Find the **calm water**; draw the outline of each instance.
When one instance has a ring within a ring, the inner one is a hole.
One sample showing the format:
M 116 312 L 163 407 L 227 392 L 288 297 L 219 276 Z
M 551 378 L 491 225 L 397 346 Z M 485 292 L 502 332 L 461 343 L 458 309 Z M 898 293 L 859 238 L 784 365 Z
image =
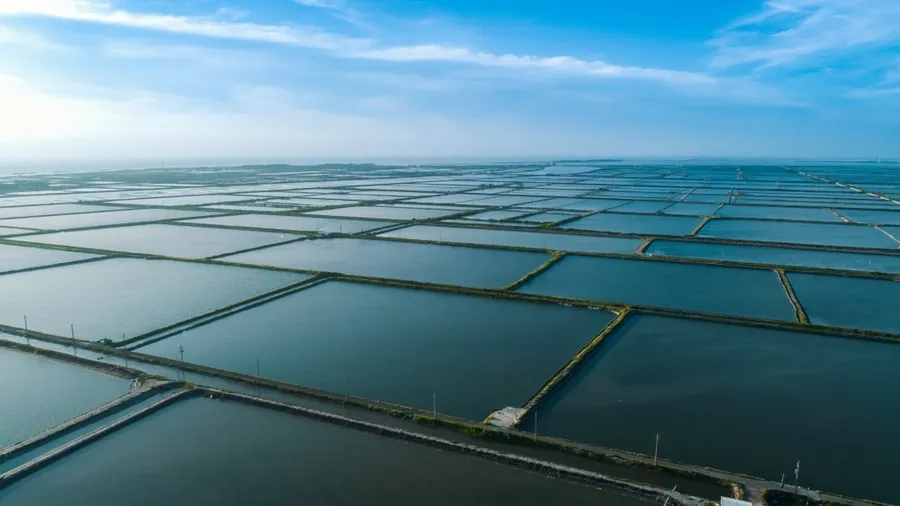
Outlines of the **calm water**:
M 73 323 L 78 337 L 90 340 L 105 338 L 120 340 L 123 334 L 130 336 L 154 330 L 287 285 L 308 278 L 304 275 L 247 268 L 152 260 L 117 258 L 0 276 L 0 323 L 17 327 L 24 326 L 23 315 L 27 315 L 29 329 L 69 337 Z
M 752 474 L 777 481 L 783 472 L 790 477 L 797 459 L 802 462 L 801 485 L 896 503 L 900 498 L 895 484 L 895 456 L 900 450 L 900 440 L 896 436 L 896 422 L 900 416 L 900 368 L 900 345 L 650 316 L 633 316 L 585 363 L 583 368 L 539 410 L 539 429 L 542 433 L 653 454 L 655 433 L 660 433 L 660 456 Z
M 818 221 L 839 223 L 843 221 L 838 216 L 826 209 L 812 208 L 786 207 L 747 206 L 735 205 L 726 205 L 716 213 L 716 216 L 738 218 L 761 218 L 806 221 Z
M 542 197 L 504 196 L 497 196 L 493 197 L 483 198 L 472 201 L 466 203 L 469 205 L 473 205 L 489 207 L 494 206 L 527 205 L 530 207 L 540 207 L 543 200 L 550 200 L 547 198 Z
M 663 214 L 678 215 L 708 216 L 715 213 L 719 206 L 718 204 L 694 203 L 678 202 L 662 210 Z
M 626 214 L 600 213 L 564 225 L 560 228 L 627 233 L 659 235 L 689 235 L 701 223 L 701 219 L 693 217 Z
M 137 210 L 121 210 L 108 212 L 23 218 L 1 221 L 0 224 L 17 227 L 31 228 L 45 230 L 58 230 L 121 224 L 145 222 L 174 219 L 207 216 L 214 213 L 206 212 L 158 209 L 139 209 Z
M 900 256 L 822 251 L 769 247 L 672 241 L 654 241 L 647 250 L 647 254 L 654 255 L 719 260 L 727 260 L 739 262 L 758 263 L 851 270 L 896 273 L 900 273 Z
M 490 211 L 479 213 L 469 216 L 470 219 L 489 220 L 502 220 L 514 218 L 527 213 L 524 211 L 512 211 L 500 210 L 498 211 Z
M 0 273 L 10 271 L 36 267 L 44 266 L 98 257 L 95 255 L 82 253 L 16 246 L 0 244 Z
M 130 381 L 33 355 L 0 348 L 0 448 L 9 446 L 25 440 L 127 393 L 130 388 Z
M 235 195 L 193 195 L 189 196 L 183 196 L 121 200 L 116 203 L 137 205 L 156 206 L 174 206 L 201 205 L 252 200 L 259 200 L 258 197 Z
M 546 212 L 522 218 L 519 221 L 539 223 L 554 223 L 565 219 L 574 218 L 574 214 L 559 213 L 551 212 Z
M 795 317 L 793 308 L 779 281 L 777 274 L 772 271 L 621 259 L 569 256 L 522 287 L 521 292 L 601 301 L 662 307 L 734 315 L 794 321 Z
M 27 230 L 13 228 L 7 227 L 0 227 L 0 236 L 12 235 L 16 234 L 20 234 L 28 232 Z
M 806 311 L 812 323 L 845 327 L 869 329 L 889 332 L 900 333 L 900 314 L 898 310 L 900 303 L 900 282 L 887 280 L 878 280 L 795 273 L 788 273 L 789 278 L 798 298 Z
M 294 239 L 300 236 L 286 233 L 218 229 L 207 227 L 193 227 L 159 224 L 148 224 L 131 226 L 35 235 L 21 238 L 23 241 L 39 243 L 168 256 L 187 258 L 205 258 L 260 246 L 269 245 Z
M 644 213 L 652 214 L 658 212 L 671 205 L 671 202 L 665 201 L 635 201 L 619 206 L 614 210 L 617 212 Z
M 10 207 L 0 207 L 0 219 L 18 218 L 23 217 L 56 215 L 116 210 L 115 208 L 104 206 L 72 204 L 59 204 L 57 205 L 44 205 L 32 206 Z M 8 198 L 0 200 L 0 206 L 5 205 L 2 203 L 9 200 Z
M 640 245 L 642 240 L 610 237 L 597 237 L 520 231 L 504 231 L 464 228 L 442 227 L 420 225 L 405 228 L 383 234 L 384 237 L 391 237 L 455 243 L 485 244 L 536 248 L 565 251 L 624 253 L 633 253 Z
M 355 217 L 394 220 L 406 220 L 431 218 L 447 216 L 461 211 L 454 210 L 418 209 L 401 207 L 379 206 L 358 206 L 331 210 L 319 211 L 315 211 L 314 214 L 324 216 L 347 217 L 351 218 Z
M 852 221 L 861 223 L 893 225 L 900 225 L 900 211 L 880 211 L 852 209 L 838 209 L 839 213 L 845 216 Z
M 352 234 L 384 227 L 392 224 L 392 222 L 320 218 L 301 216 L 287 216 L 256 214 L 247 214 L 200 219 L 187 221 L 193 223 L 238 227 L 257 228 L 278 230 Z
M 870 248 L 897 249 L 898 244 L 876 229 L 866 226 L 842 225 L 843 224 L 771 222 L 748 220 L 713 220 L 703 227 L 698 236 L 705 237 L 726 238 L 757 241 L 856 247 Z
M 527 505 L 551 504 L 637 506 L 647 502 L 553 479 L 466 456 L 381 437 L 280 412 L 206 399 L 193 399 L 172 406 L 118 432 L 66 458 L 0 492 L 3 505 L 41 504 L 140 505 L 230 505 L 265 504 L 342 505 L 373 504 L 412 505 L 424 502 L 439 505 L 481 504 L 486 505 L 513 503 Z
M 263 265 L 338 272 L 347 274 L 489 288 L 499 288 L 515 281 L 548 260 L 549 256 L 543 253 L 522 252 L 373 240 L 343 239 L 330 239 L 308 240 L 226 257 L 222 260 L 257 265 Z
M 262 376 L 344 394 L 346 380 L 350 393 L 431 410 L 435 390 L 438 395 L 438 408 L 441 412 L 482 421 L 492 410 L 523 403 L 613 318 L 610 313 L 548 305 L 338 282 L 329 282 L 253 308 L 137 350 L 174 359 L 183 345 L 185 361 L 256 375 L 257 356 Z

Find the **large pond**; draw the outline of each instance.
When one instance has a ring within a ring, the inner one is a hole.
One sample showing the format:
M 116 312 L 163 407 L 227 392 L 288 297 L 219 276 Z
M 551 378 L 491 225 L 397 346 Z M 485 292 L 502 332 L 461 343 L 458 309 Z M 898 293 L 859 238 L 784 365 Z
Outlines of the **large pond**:
M 265 214 L 245 214 L 190 220 L 186 222 L 231 227 L 240 227 L 279 230 L 327 233 L 337 233 L 352 234 L 384 227 L 393 224 L 388 222 L 369 220 L 358 220 L 319 218 L 303 216 L 293 216 Z
M 308 240 L 225 257 L 222 260 L 248 264 L 283 267 L 317 271 L 339 272 L 346 274 L 485 288 L 498 288 L 514 282 L 549 259 L 548 254 L 450 246 L 441 246 L 391 241 L 340 238 Z
M 657 240 L 653 242 L 646 252 L 649 255 L 678 257 L 780 265 L 812 267 L 832 269 L 896 273 L 900 273 L 900 255 L 888 255 L 823 251 L 772 247 Z
M 897 310 L 900 303 L 900 285 L 898 281 L 793 273 L 787 274 L 797 295 L 807 313 L 811 322 L 817 324 L 866 329 L 897 333 L 900 333 L 900 314 Z
M 774 271 L 639 260 L 569 256 L 523 286 L 520 291 L 527 293 L 688 310 L 712 313 L 794 321 L 795 316 L 793 307 Z
M 730 219 L 726 220 L 712 220 L 703 227 L 698 235 L 704 237 L 724 238 L 757 241 L 867 248 L 898 249 L 898 243 L 876 229 L 868 226 L 842 224 L 787 222 Z
M 900 409 L 900 368 L 900 345 L 652 316 L 632 316 L 584 363 L 582 368 L 538 410 L 539 432 L 653 455 L 655 436 L 659 432 L 661 457 L 748 473 L 778 482 L 782 475 L 791 476 L 797 460 L 802 461 L 801 485 L 895 503 L 900 502 L 900 494 L 895 486 L 895 456 L 900 450 L 900 440 L 895 435 Z M 525 428 L 531 427 L 534 420 L 525 420 Z
M 440 412 L 482 421 L 493 409 L 520 405 L 611 321 L 611 313 L 540 304 L 339 282 L 329 282 L 270 302 L 138 349 L 139 352 L 180 359 L 180 348 L 184 348 L 184 361 L 255 375 L 258 357 L 261 376 L 340 393 L 347 393 L 432 410 L 435 391 Z
M 527 472 L 472 457 L 387 438 L 276 411 L 202 398 L 184 401 L 125 428 L 1 491 L 0 500 L 5 505 L 63 504 L 106 505 L 235 505 L 258 504 L 348 505 L 368 504 L 420 505 L 426 497 L 429 504 L 453 506 L 464 504 L 600 504 L 612 506 L 637 506 L 646 503 L 636 499 Z
M 130 381 L 75 366 L 70 364 L 0 347 L 0 448 L 7 447 L 32 437 L 127 393 L 130 388 Z
M 62 266 L 0 276 L 0 323 L 21 328 L 27 315 L 29 329 L 69 337 L 73 324 L 77 337 L 89 340 L 108 338 L 116 341 L 175 323 L 308 278 L 306 275 L 257 269 L 170 261 L 115 258 L 67 266 Z
M 688 235 L 701 223 L 701 218 L 682 216 L 667 216 L 631 214 L 599 213 L 561 226 L 561 228 L 597 231 L 654 235 L 673 235 L 677 236 Z
M 418 225 L 385 233 L 380 235 L 388 237 L 454 243 L 462 243 L 537 248 L 551 250 L 585 252 L 632 253 L 639 247 L 642 241 L 637 239 L 534 232 L 445 227 Z
M 110 212 L 72 214 L 22 218 L 0 221 L 0 224 L 7 226 L 29 228 L 44 230 L 58 230 L 93 227 L 123 224 L 169 220 L 206 216 L 214 213 L 210 212 L 190 211 L 163 209 L 150 209 L 116 210 L 116 208 Z
M 5 272 L 39 267 L 88 259 L 98 257 L 95 255 L 66 251 L 52 250 L 48 249 L 0 244 L 0 273 Z

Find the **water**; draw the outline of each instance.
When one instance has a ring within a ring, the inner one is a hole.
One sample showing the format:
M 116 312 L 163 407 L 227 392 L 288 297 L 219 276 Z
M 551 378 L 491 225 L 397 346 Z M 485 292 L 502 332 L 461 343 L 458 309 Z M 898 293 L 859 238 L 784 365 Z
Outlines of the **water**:
M 601 211 L 613 209 L 628 203 L 628 200 L 604 199 L 577 199 L 577 202 L 556 207 L 556 208 L 560 209 L 584 211 Z M 549 201 L 542 201 L 541 205 L 549 205 Z
M 658 212 L 671 205 L 671 202 L 665 201 L 635 201 L 616 207 L 615 212 L 644 213 L 650 214 Z
M 650 306 L 714 313 L 791 321 L 795 320 L 794 310 L 774 271 L 621 259 L 569 256 L 523 286 L 519 291 L 527 293 Z
M 112 207 L 91 205 L 69 204 L 45 205 L 13 207 L 2 207 L 8 199 L 0 199 L 0 219 L 4 220 L 14 218 L 37 216 L 42 216 L 94 212 L 111 211 L 117 209 Z
M 440 412 L 481 421 L 493 410 L 522 404 L 613 319 L 610 313 L 548 305 L 347 283 L 329 282 L 236 314 L 142 348 L 138 352 L 180 359 L 179 349 L 184 346 L 184 361 L 255 375 L 258 356 L 262 376 L 339 393 L 349 389 L 351 394 L 431 410 L 435 391 Z
M 5 272 L 70 262 L 92 258 L 96 258 L 97 255 L 65 251 L 51 250 L 40 248 L 23 247 L 4 244 L 0 244 L 0 273 Z
M 545 224 L 546 223 L 554 223 L 563 220 L 575 217 L 575 214 L 571 214 L 551 212 L 546 212 L 518 219 L 519 221 Z
M 645 253 L 649 255 L 667 256 L 753 263 L 764 263 L 768 264 L 879 272 L 900 274 L 900 256 L 859 253 L 848 253 L 771 247 L 658 240 L 653 242 Z
M 514 282 L 549 259 L 547 254 L 461 247 L 359 239 L 340 238 L 308 240 L 225 257 L 221 260 L 255 265 L 274 266 L 320 271 L 340 272 L 346 274 L 485 288 L 499 288 Z
M 514 218 L 527 213 L 521 210 L 517 211 L 512 211 L 500 210 L 498 211 L 487 211 L 468 216 L 469 219 L 490 220 L 502 220 Z
M 36 504 L 147 505 L 223 505 L 266 504 L 341 505 L 372 504 L 414 505 L 426 499 L 429 504 L 441 505 L 514 503 L 526 505 L 563 504 L 601 504 L 613 506 L 635 506 L 647 503 L 624 496 L 553 479 L 471 457 L 383 437 L 275 411 L 202 398 L 181 402 L 111 435 L 0 492 L 4 505 Z
M 338 233 L 353 234 L 384 227 L 392 224 L 392 222 L 361 220 L 333 219 L 302 216 L 291 216 L 256 214 L 245 214 L 190 220 L 185 221 L 189 223 L 194 223 L 214 225 L 228 227 L 240 227 L 276 230 L 328 233 Z
M 795 273 L 789 273 L 788 276 L 797 296 L 807 313 L 812 323 L 825 325 L 876 330 L 888 332 L 900 333 L 900 315 L 897 311 L 900 298 L 900 282 L 895 281 Z
M 898 210 L 890 211 L 858 210 L 860 209 L 837 209 L 838 212 L 854 222 L 881 225 L 900 225 L 900 206 L 896 206 Z
M 523 205 L 529 205 L 530 207 L 541 206 L 541 200 L 548 200 L 547 198 L 539 197 L 505 196 L 494 196 L 496 197 L 491 197 L 474 200 L 466 203 L 468 205 L 475 205 L 487 207 L 498 206 Z
M 264 203 L 282 208 L 295 208 L 300 209 L 314 207 L 323 207 L 345 205 L 354 205 L 359 203 L 359 200 L 330 199 L 318 198 L 291 198 L 289 199 L 282 198 L 278 199 L 266 200 Z
M 0 323 L 21 328 L 24 324 L 23 315 L 27 315 L 29 329 L 69 337 L 73 323 L 77 337 L 89 340 L 107 338 L 117 341 L 126 336 L 141 334 L 274 290 L 309 277 L 301 274 L 246 268 L 155 260 L 117 258 L 0 276 Z
M 0 227 L 0 236 L 3 236 L 19 234 L 30 232 L 27 230 L 19 229 L 7 227 Z
M 645 215 L 629 214 L 600 213 L 577 220 L 561 226 L 561 228 L 624 233 L 655 235 L 674 235 L 679 236 L 691 234 L 696 227 L 701 223 L 701 219 L 694 217 Z
M 564 251 L 622 253 L 633 253 L 640 245 L 642 240 L 610 237 L 598 237 L 521 231 L 506 231 L 418 225 L 380 234 L 385 237 L 390 237 L 456 243 L 483 244 L 535 248 Z
M 900 440 L 896 436 L 896 421 L 900 415 L 900 390 L 894 387 L 900 380 L 900 345 L 653 316 L 633 316 L 598 349 L 570 381 L 550 397 L 540 409 L 539 422 L 542 433 L 652 454 L 656 432 L 661 436 L 659 448 L 661 457 L 753 474 L 777 482 L 783 473 L 790 476 L 798 459 L 802 462 L 801 485 L 819 489 L 898 503 L 900 494 L 895 486 L 895 456 L 900 450 Z
M 32 437 L 127 393 L 130 389 L 130 381 L 38 356 L 0 348 L 0 448 L 10 446 Z
M 755 241 L 867 248 L 897 249 L 899 244 L 872 227 L 864 226 L 818 223 L 799 223 L 746 220 L 712 220 L 703 227 L 698 235 L 702 237 L 724 238 Z
M 705 216 L 709 216 L 715 213 L 719 206 L 718 204 L 694 203 L 682 202 L 678 202 L 666 208 L 661 211 L 662 213 L 672 215 L 682 215 Z
M 206 212 L 158 209 L 138 209 L 134 210 L 119 210 L 108 212 L 62 215 L 57 215 L 41 217 L 19 218 L 0 222 L 5 225 L 45 230 L 59 230 L 154 221 L 207 216 L 214 213 Z
M 121 204 L 129 204 L 147 206 L 193 206 L 222 203 L 245 201 L 260 200 L 257 198 L 248 196 L 236 195 L 212 194 L 214 195 L 195 195 L 168 197 L 136 199 L 120 200 L 115 202 Z
M 727 204 L 715 214 L 720 217 L 741 218 L 761 218 L 791 220 L 804 221 L 843 222 L 838 216 L 826 209 L 812 208 L 788 207 L 744 206 Z
M 187 258 L 206 258 L 251 248 L 284 242 L 301 236 L 285 233 L 222 229 L 206 227 L 194 227 L 159 224 L 147 224 L 112 228 L 108 228 L 34 235 L 20 238 L 20 241 L 85 248 Z
M 323 216 L 346 217 L 355 218 L 353 217 L 404 221 L 406 220 L 436 218 L 455 214 L 463 210 L 454 210 L 452 211 L 420 208 L 422 209 L 417 209 L 400 207 L 380 206 L 360 206 L 337 209 L 320 211 L 315 211 L 314 214 Z

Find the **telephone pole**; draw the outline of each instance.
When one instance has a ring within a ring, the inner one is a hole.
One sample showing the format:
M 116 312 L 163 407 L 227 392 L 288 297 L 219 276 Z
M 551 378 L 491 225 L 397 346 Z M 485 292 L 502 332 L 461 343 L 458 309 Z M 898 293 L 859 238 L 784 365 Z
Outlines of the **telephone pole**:
M 30 347 L 30 338 L 28 332 L 28 326 L 27 315 L 23 315 L 24 317 L 24 337 L 26 338 L 26 342 Z
M 71 336 L 73 341 L 72 344 L 73 349 L 73 353 L 77 358 L 77 348 L 75 342 L 75 337 L 74 324 L 70 324 Z
M 658 461 L 658 450 L 660 437 L 658 432 L 656 435 L 655 442 L 656 440 L 655 447 L 653 465 L 657 467 Z

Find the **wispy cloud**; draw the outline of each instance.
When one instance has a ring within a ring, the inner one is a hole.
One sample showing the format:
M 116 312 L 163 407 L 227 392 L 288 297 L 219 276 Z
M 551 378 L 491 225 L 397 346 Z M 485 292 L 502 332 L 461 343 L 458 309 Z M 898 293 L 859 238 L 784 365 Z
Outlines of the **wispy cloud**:
M 859 51 L 892 47 L 900 42 L 900 3 L 896 0 L 779 0 L 766 2 L 763 10 L 735 21 L 723 29 L 709 43 L 716 51 L 711 63 L 714 68 L 725 68 L 749 64 L 761 69 L 817 62 L 824 58 L 840 58 Z
M 853 98 L 868 99 L 889 97 L 900 96 L 900 87 L 878 87 L 876 88 L 862 88 L 853 90 L 847 94 Z
M 0 26 L 0 45 L 8 45 L 17 46 L 40 51 L 57 51 L 65 49 L 65 46 L 57 43 L 39 34 L 34 32 L 6 26 Z
M 380 47 L 374 40 L 350 37 L 325 31 L 319 28 L 229 21 L 214 17 L 184 16 L 133 12 L 113 8 L 109 3 L 95 0 L 5 0 L 0 6 L 0 15 L 25 15 L 50 17 L 75 21 L 106 24 L 142 29 L 210 37 L 265 42 L 328 51 L 337 57 L 393 62 L 438 62 L 474 65 L 511 70 L 541 71 L 555 75 L 584 76 L 600 78 L 624 78 L 641 79 L 667 83 L 713 85 L 717 80 L 703 73 L 647 67 L 618 65 L 598 60 L 585 60 L 570 56 L 539 56 L 515 54 L 499 54 L 460 47 L 450 47 L 442 45 L 416 45 Z M 324 0 L 303 0 L 311 5 L 338 5 Z
M 356 9 L 352 7 L 344 0 L 295 0 L 295 2 L 303 6 L 321 9 L 325 10 L 335 17 L 348 23 L 365 28 L 372 28 L 365 20 L 362 14 Z

